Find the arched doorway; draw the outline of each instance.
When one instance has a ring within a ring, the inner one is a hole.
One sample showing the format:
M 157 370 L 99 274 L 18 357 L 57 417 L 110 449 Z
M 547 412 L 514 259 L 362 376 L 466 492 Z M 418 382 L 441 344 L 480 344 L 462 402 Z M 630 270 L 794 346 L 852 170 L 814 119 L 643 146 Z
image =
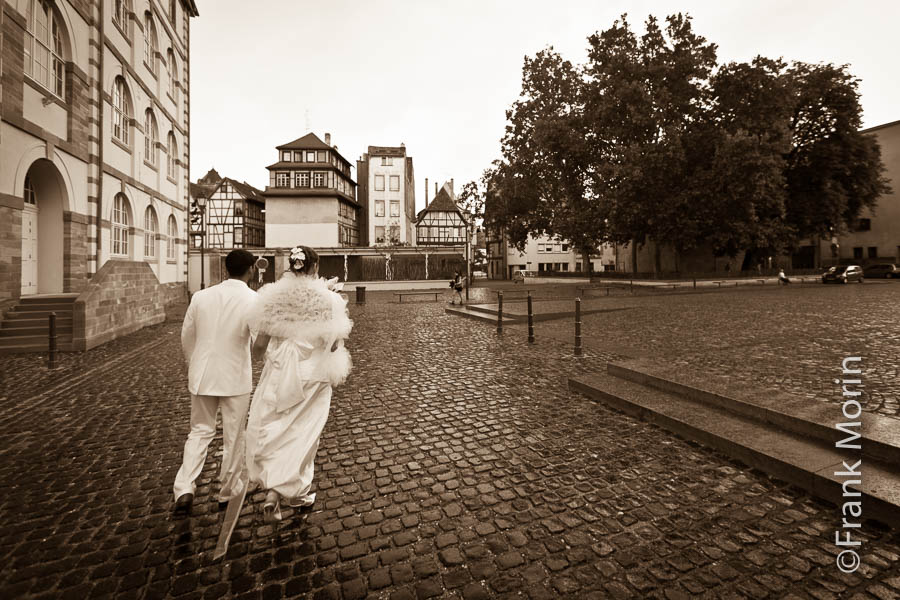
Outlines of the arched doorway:
M 64 235 L 63 214 L 65 203 L 65 191 L 59 171 L 49 160 L 41 159 L 34 162 L 28 170 L 23 188 L 24 204 L 22 216 L 22 262 L 21 295 L 62 293 L 64 273 Z

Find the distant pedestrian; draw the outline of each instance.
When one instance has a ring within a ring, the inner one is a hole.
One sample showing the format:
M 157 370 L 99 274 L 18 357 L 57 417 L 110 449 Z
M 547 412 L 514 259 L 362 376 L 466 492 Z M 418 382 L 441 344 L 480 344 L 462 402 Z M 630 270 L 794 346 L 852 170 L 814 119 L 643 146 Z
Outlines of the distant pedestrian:
M 223 431 L 223 451 L 218 500 L 223 503 L 243 493 L 246 476 L 242 477 L 244 458 L 244 429 L 249 407 L 252 384 L 251 355 L 251 334 L 248 319 L 258 294 L 247 286 L 255 275 L 255 257 L 246 250 L 238 249 L 230 252 L 224 261 L 230 278 L 218 284 L 194 293 L 184 319 L 181 336 L 184 355 L 188 363 L 188 387 L 191 399 L 190 431 L 184 447 L 183 461 L 174 481 L 175 515 L 185 515 L 191 512 L 197 479 L 202 471 L 209 445 L 216 433 L 216 415 L 221 410 Z
M 783 268 L 779 270 L 778 277 L 779 284 L 783 284 L 786 285 L 791 283 L 791 280 L 785 275 L 784 270 Z
M 464 285 L 462 277 L 458 269 L 455 273 L 454 279 L 450 282 L 450 286 L 453 290 L 452 294 L 456 294 L 456 298 L 458 296 L 460 305 L 464 304 L 462 296 L 463 286 Z M 452 297 L 450 304 L 455 304 L 455 297 Z

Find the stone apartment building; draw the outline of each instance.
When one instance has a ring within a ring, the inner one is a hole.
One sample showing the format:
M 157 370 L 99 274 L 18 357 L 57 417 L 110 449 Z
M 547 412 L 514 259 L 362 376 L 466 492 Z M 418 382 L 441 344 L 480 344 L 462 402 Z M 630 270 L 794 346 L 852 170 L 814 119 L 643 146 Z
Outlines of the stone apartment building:
M 266 206 L 265 223 L 265 244 L 271 248 L 289 248 L 301 242 L 309 247 L 326 248 L 357 246 L 360 242 L 360 206 L 356 198 L 356 183 L 351 176 L 351 165 L 331 144 L 331 135 L 326 133 L 324 142 L 312 133 L 277 147 L 278 161 L 266 167 L 270 173 L 270 181 L 263 194 Z
M 387 245 L 415 245 L 415 187 L 412 157 L 407 156 L 405 144 L 401 143 L 399 147 L 368 146 L 368 151 L 357 161 L 358 199 L 362 209 L 363 221 L 360 228 L 360 245 L 366 246 Z
M 35 323 L 12 327 L 27 303 L 42 308 L 48 302 L 58 302 L 62 347 L 85 349 L 164 318 L 164 305 L 185 296 L 190 122 L 189 72 L 190 18 L 199 15 L 194 0 L 3 0 L 0 15 L 0 227 L 0 307 L 5 315 L 0 347 L 28 350 L 40 347 L 41 332 Z

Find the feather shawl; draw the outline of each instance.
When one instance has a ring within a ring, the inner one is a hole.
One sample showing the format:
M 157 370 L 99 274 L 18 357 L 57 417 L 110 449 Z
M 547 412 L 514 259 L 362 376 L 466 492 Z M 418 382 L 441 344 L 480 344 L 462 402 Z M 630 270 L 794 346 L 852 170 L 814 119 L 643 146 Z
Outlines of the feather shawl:
M 333 385 L 343 382 L 352 367 L 350 357 L 342 342 L 349 337 L 353 324 L 349 317 L 345 299 L 339 294 L 330 290 L 324 280 L 307 276 L 287 274 L 278 281 L 264 286 L 258 292 L 258 297 L 249 319 L 251 329 L 255 332 L 298 343 L 304 346 L 310 345 L 315 348 L 311 355 L 304 353 L 310 362 L 304 372 L 311 366 L 316 379 L 329 382 Z M 337 341 L 339 346 L 335 352 L 331 352 L 330 348 Z

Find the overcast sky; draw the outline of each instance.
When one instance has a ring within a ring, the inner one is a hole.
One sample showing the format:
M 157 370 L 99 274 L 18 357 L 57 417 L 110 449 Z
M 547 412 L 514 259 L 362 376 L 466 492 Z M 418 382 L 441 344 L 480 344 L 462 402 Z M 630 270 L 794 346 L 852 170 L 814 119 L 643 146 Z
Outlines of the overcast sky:
M 401 0 L 387 1 L 313 0 L 197 0 L 200 16 L 191 21 L 191 181 L 195 181 L 214 166 L 221 175 L 245 181 L 261 189 L 269 182 L 266 166 L 277 161 L 275 147 L 313 131 L 322 139 L 327 131 L 341 154 L 353 165 L 369 145 L 397 146 L 403 141 L 414 161 L 417 211 L 424 206 L 424 179 L 429 178 L 429 199 L 433 198 L 434 182 L 454 178 L 457 191 L 500 157 L 500 141 L 506 124 L 505 112 L 520 92 L 522 60 L 551 44 L 567 59 L 581 63 L 586 59 L 587 36 L 608 28 L 625 11 L 634 30 L 642 31 L 647 14 L 663 17 L 679 11 L 692 15 L 694 31 L 718 45 L 718 62 L 751 60 L 757 54 L 775 58 L 850 65 L 850 72 L 859 78 L 865 128 L 900 119 L 900 70 L 897 65 L 900 1 L 860 1 L 665 1 L 577 0 L 537 1 Z

